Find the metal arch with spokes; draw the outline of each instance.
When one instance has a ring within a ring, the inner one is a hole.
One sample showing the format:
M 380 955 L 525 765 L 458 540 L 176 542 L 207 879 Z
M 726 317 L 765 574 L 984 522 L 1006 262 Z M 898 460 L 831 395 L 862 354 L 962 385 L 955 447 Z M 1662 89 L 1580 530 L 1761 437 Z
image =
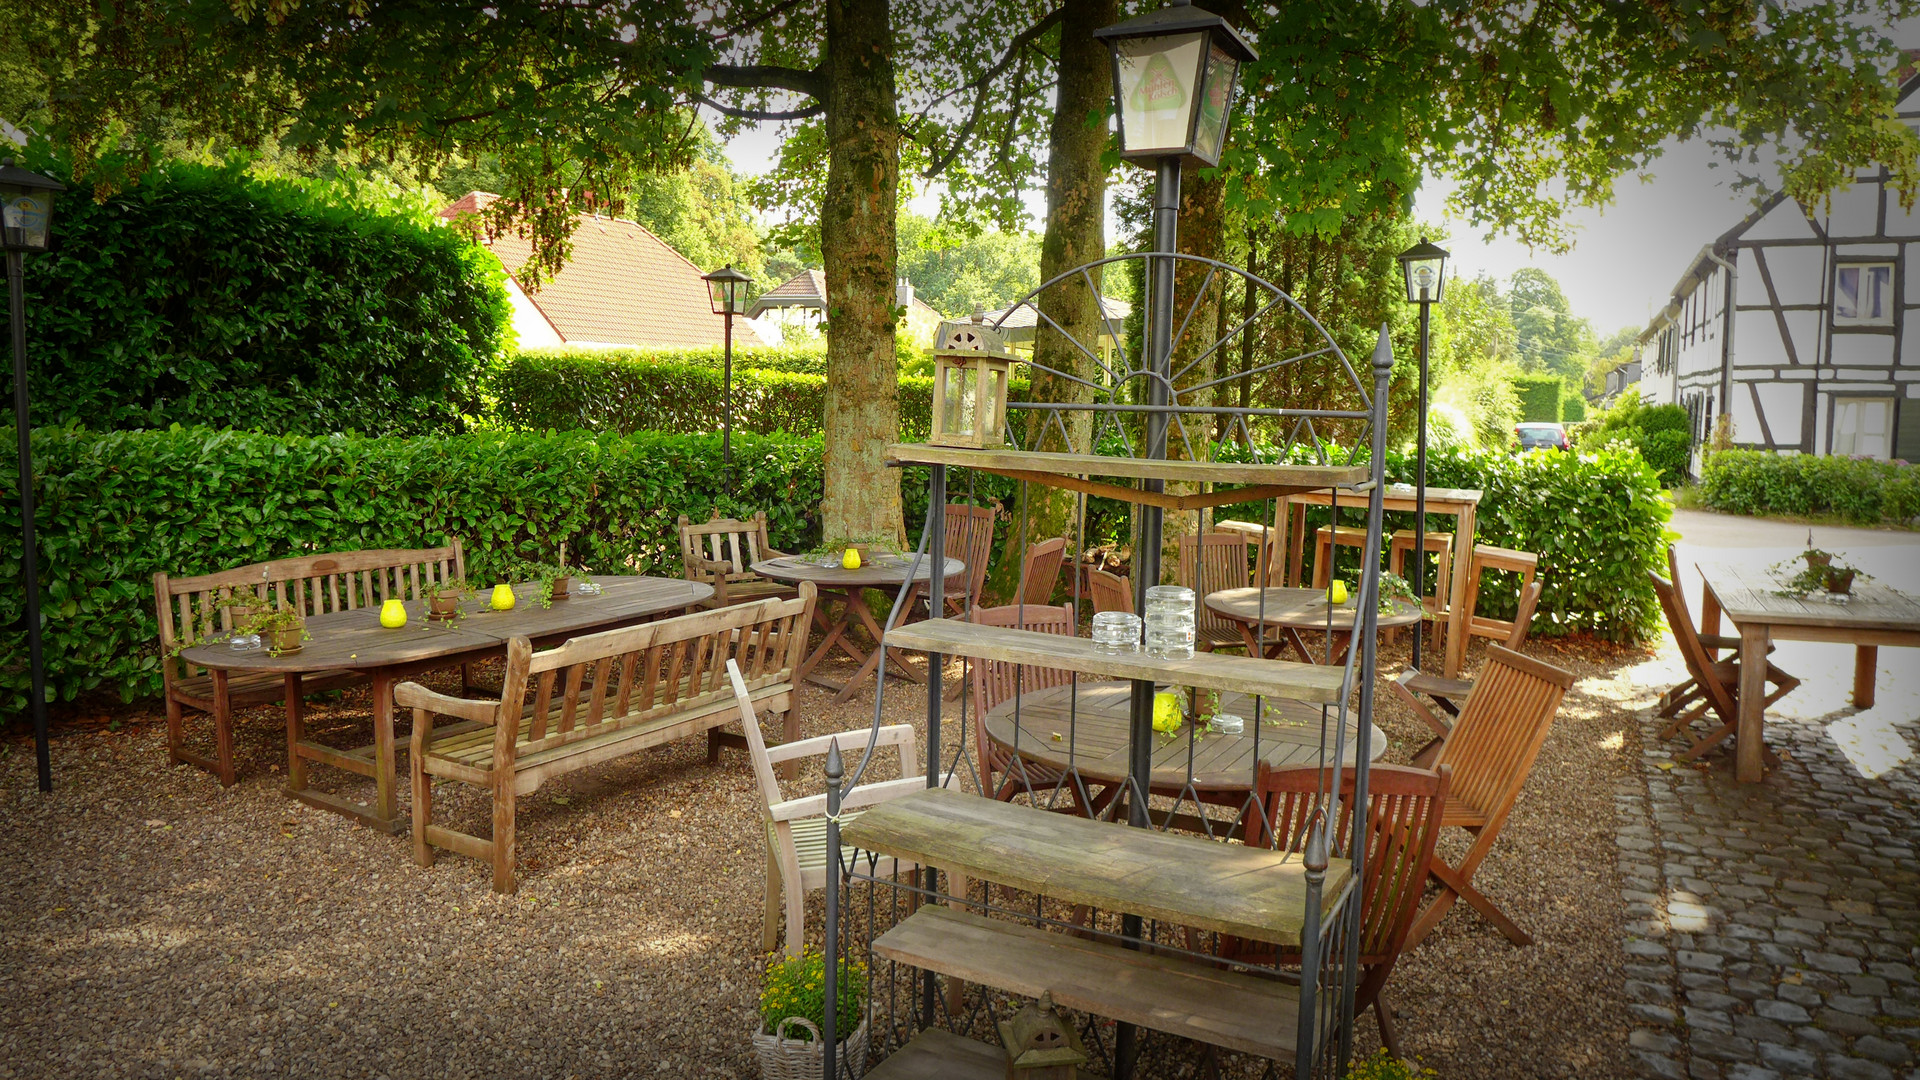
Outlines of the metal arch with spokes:
M 1096 443 L 1109 432 L 1117 435 L 1130 456 L 1140 456 L 1119 417 L 1159 413 L 1169 417 L 1190 460 L 1196 455 L 1184 420 L 1189 417 L 1230 417 L 1229 436 L 1253 449 L 1252 420 L 1267 419 L 1280 429 L 1279 449 L 1283 454 L 1298 442 L 1313 446 L 1316 463 L 1331 464 L 1329 448 L 1317 421 L 1347 422 L 1356 426 L 1347 439 L 1348 455 L 1367 443 L 1373 412 L 1371 393 L 1336 340 L 1295 298 L 1260 276 L 1219 260 L 1190 254 L 1142 252 L 1105 257 L 1062 272 L 1028 292 L 987 325 L 1000 330 L 1023 306 L 1035 314 L 1036 347 L 1041 326 L 1051 331 L 1091 364 L 1091 377 L 1042 364 L 1029 355 L 1021 361 L 1038 371 L 1090 390 L 1093 400 L 1080 402 L 1009 401 L 1008 410 L 1047 413 L 1035 442 L 1057 431 L 1061 444 L 1072 448 L 1073 441 L 1061 416 L 1071 412 L 1090 412 L 1100 417 L 1089 439 Z M 1179 367 L 1163 373 L 1154 371 L 1143 356 L 1129 355 L 1120 323 L 1101 302 L 1093 342 L 1067 331 L 1040 303 L 1049 290 L 1078 284 L 1099 298 L 1094 271 L 1135 260 L 1147 260 L 1149 272 L 1173 273 L 1182 265 L 1205 269 L 1204 277 L 1183 306 L 1177 302 L 1170 357 L 1182 357 L 1197 315 L 1210 293 L 1225 303 L 1227 282 L 1238 277 L 1253 294 L 1252 314 L 1230 319 L 1226 328 L 1203 347 L 1188 347 Z M 1352 392 L 1351 408 L 1283 408 L 1200 403 L 1202 395 L 1321 357 L 1334 357 L 1344 390 Z M 1273 323 L 1296 318 L 1304 328 L 1305 346 L 1281 358 L 1261 359 L 1246 369 L 1216 375 L 1206 371 L 1205 362 L 1245 336 L 1255 335 L 1263 322 Z M 1165 388 L 1168 405 L 1145 404 L 1155 383 Z M 1099 337 L 1113 341 L 1112 360 L 1102 355 Z M 1204 377 L 1187 380 L 1198 368 Z M 1019 438 L 1011 424 L 1008 438 Z

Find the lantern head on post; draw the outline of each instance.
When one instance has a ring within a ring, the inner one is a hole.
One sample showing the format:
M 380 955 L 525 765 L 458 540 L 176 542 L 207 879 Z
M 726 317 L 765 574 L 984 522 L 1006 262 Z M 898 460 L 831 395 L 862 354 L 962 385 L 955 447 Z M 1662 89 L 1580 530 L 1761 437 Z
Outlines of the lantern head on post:
M 9 159 L 0 159 L 0 251 L 17 252 L 42 252 L 48 247 L 53 194 L 66 189 L 61 183 L 18 167 Z
M 711 308 L 714 314 L 744 314 L 748 305 L 748 289 L 752 279 L 747 275 L 729 265 L 703 276 L 709 287 Z
M 1226 134 L 1240 65 L 1258 58 L 1250 44 L 1223 18 L 1191 5 L 1174 5 L 1094 31 L 1094 36 L 1107 42 L 1111 53 L 1122 157 L 1131 160 L 1183 157 L 1207 166 L 1217 165 Z
M 1402 267 L 1409 303 L 1440 303 L 1444 288 L 1445 262 L 1449 252 L 1430 243 L 1423 236 L 1419 243 L 1398 255 Z
M 1000 448 L 1004 443 L 1008 387 L 1013 360 L 1001 332 L 985 325 L 978 311 L 970 322 L 942 322 L 936 336 L 935 365 L 931 430 L 928 440 L 930 444 L 976 448 Z
M 1049 991 L 1044 991 L 1038 1001 L 1027 1005 L 1010 1020 L 1000 1022 L 997 1027 L 1008 1059 L 1007 1080 L 1077 1080 L 1079 1067 L 1089 1062 L 1089 1054 L 1071 1024 L 1054 1009 Z

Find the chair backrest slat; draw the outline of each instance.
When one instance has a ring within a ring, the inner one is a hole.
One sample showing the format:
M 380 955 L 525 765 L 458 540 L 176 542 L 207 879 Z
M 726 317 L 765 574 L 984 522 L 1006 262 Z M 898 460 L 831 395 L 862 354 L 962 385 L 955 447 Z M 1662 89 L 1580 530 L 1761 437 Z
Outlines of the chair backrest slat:
M 1530 633 L 1531 624 L 1543 587 L 1543 582 L 1536 580 L 1525 585 L 1521 592 L 1514 620 L 1514 630 L 1510 635 L 1506 644 L 1507 648 L 1514 651 L 1520 651 Z
M 1066 538 L 1056 537 L 1031 545 L 1028 549 L 1023 565 L 1017 601 L 1030 606 L 1048 604 L 1056 587 L 1067 544 Z
M 1244 588 L 1249 585 L 1248 547 L 1245 538 L 1241 533 L 1216 531 L 1199 535 L 1199 574 L 1195 576 L 1195 537 L 1190 534 L 1181 534 L 1178 582 L 1194 591 L 1196 607 L 1196 635 L 1199 640 L 1217 642 L 1238 642 L 1242 640 L 1237 626 L 1206 606 L 1204 602 L 1206 596 L 1227 589 Z
M 948 597 L 950 606 L 957 610 L 971 607 L 979 602 L 991 557 L 996 511 L 992 506 L 977 506 L 960 502 L 950 502 L 945 511 L 945 555 L 960 559 L 967 568 L 965 597 Z
M 1068 683 L 1074 678 L 1071 671 L 993 660 L 970 660 L 975 715 L 973 719 L 979 753 L 983 762 L 997 760 L 998 755 L 987 738 L 982 721 L 987 712 L 1013 696 Z M 969 621 L 983 625 L 1075 636 L 1077 625 L 1071 606 L 1013 604 L 995 607 L 974 607 L 969 614 Z
M 1571 673 L 1496 645 L 1490 645 L 1485 668 L 1480 672 L 1440 753 L 1438 763 L 1453 766 L 1452 795 L 1487 814 L 1493 820 L 1503 819 L 1525 782 L 1565 694 L 1574 681 Z
M 1133 613 L 1134 607 L 1132 589 L 1127 578 L 1104 570 L 1089 570 L 1088 575 L 1088 586 L 1095 612 L 1116 612 Z

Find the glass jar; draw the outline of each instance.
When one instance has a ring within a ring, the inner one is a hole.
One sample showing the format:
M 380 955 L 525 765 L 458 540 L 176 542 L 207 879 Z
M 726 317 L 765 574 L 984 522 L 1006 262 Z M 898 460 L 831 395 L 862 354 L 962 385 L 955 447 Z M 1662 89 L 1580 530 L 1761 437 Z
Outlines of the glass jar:
M 1110 611 L 1096 613 L 1092 620 L 1091 636 L 1097 650 L 1109 654 L 1133 653 L 1139 651 L 1142 625 L 1141 618 L 1129 612 Z
M 1157 585 L 1147 589 L 1144 622 L 1145 651 L 1151 656 L 1166 659 L 1185 659 L 1193 657 L 1196 631 L 1195 597 L 1192 589 L 1176 585 Z

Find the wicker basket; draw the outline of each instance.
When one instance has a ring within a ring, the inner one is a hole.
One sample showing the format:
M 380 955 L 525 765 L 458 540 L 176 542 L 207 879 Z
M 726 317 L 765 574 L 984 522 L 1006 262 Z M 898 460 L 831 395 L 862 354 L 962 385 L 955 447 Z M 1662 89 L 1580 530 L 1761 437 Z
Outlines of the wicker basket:
M 756 1025 L 752 1040 L 764 1080 L 824 1080 L 824 1045 L 818 1028 L 806 1019 L 791 1017 L 780 1022 L 774 1034 L 766 1034 Z M 842 1065 L 842 1075 L 849 1064 L 853 1077 L 864 1075 L 868 1048 L 868 1022 L 863 1018 L 856 1030 L 839 1044 L 837 1059 Z M 785 1038 L 790 1026 L 800 1026 L 812 1034 L 812 1041 Z

